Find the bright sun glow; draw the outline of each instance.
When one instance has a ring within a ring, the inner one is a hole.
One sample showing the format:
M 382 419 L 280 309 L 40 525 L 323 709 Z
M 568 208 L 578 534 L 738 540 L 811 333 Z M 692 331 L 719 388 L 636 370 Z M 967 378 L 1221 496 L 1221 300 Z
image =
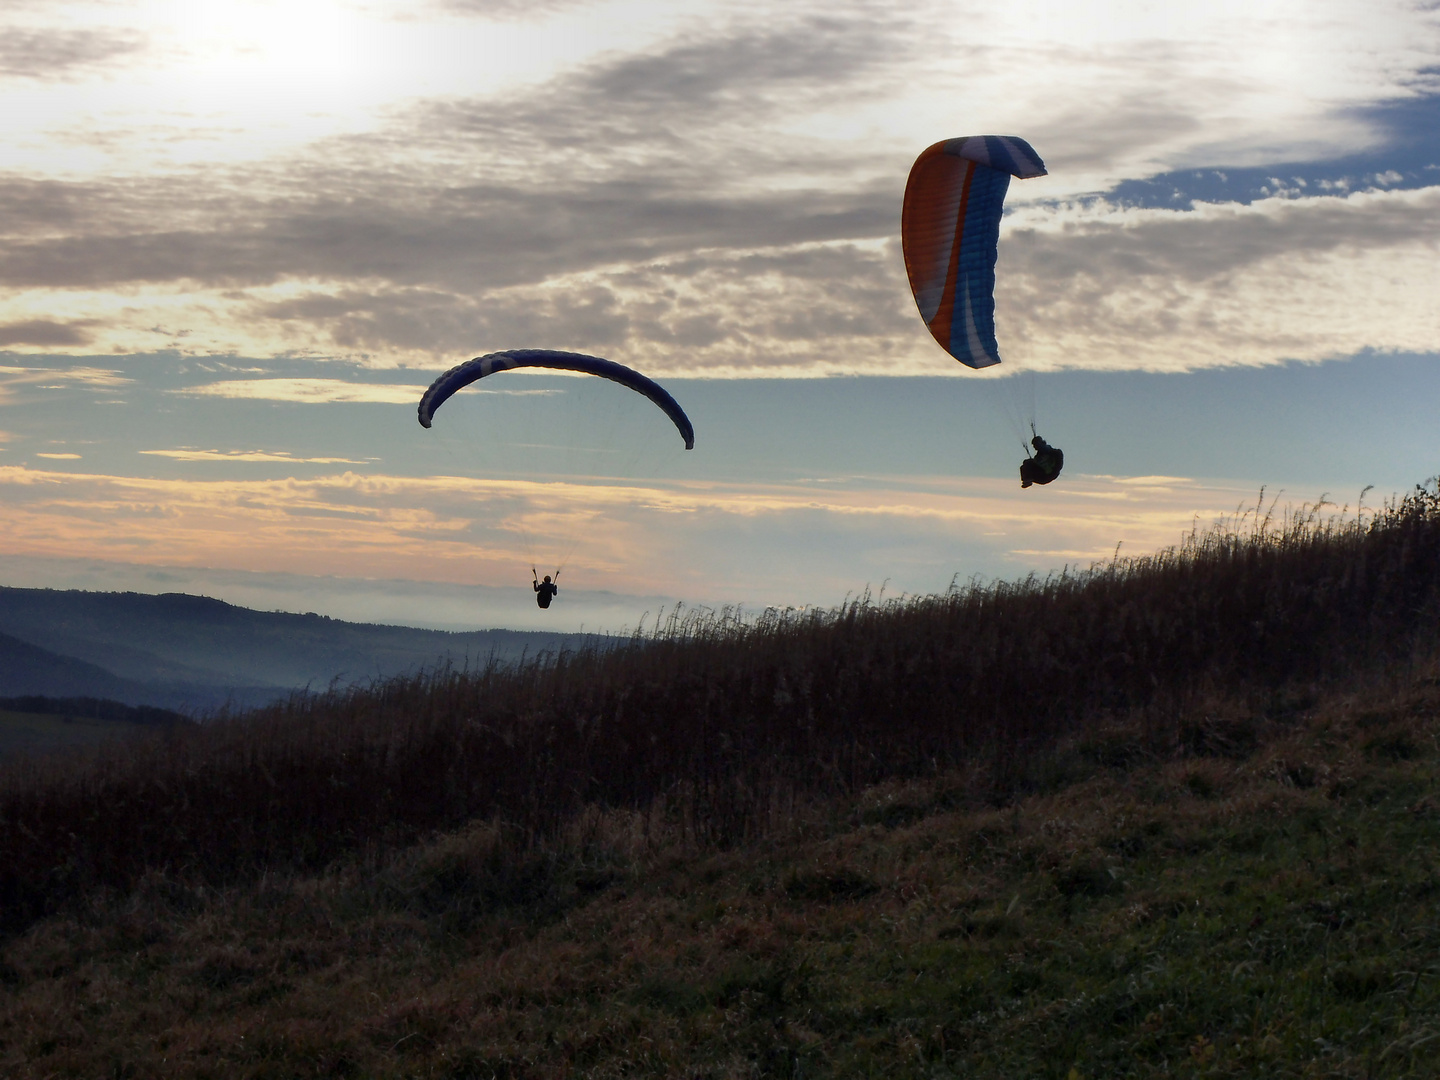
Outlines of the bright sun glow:
M 29 31 L 41 28 L 125 44 L 97 64 L 59 79 L 9 81 L 0 155 L 6 167 L 58 176 L 256 160 L 301 149 L 329 135 L 373 132 L 415 101 L 507 93 L 641 40 L 665 38 L 696 18 L 693 3 L 659 7 L 620 2 L 526 9 L 498 6 L 503 18 L 486 18 L 476 11 L 401 0 L 142 0 L 122 5 L 102 2 L 52 3 L 0 17 L 0 34 L 9 26 Z
M 166 22 L 174 31 L 179 47 L 213 77 L 263 78 L 279 84 L 323 85 L 357 74 L 362 23 L 347 6 L 332 0 L 207 0 L 203 3 L 182 2 L 169 4 Z

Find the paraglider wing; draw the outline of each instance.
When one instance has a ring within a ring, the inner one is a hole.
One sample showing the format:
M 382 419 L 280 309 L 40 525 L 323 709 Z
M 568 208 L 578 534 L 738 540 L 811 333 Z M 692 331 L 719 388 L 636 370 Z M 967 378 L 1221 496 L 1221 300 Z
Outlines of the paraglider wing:
M 1047 174 L 1043 163 L 1025 140 L 1008 136 L 977 136 L 947 140 L 930 146 L 918 157 L 909 174 L 902 213 L 902 246 L 911 287 L 921 315 L 937 342 L 961 363 L 976 369 L 1000 363 L 994 323 L 994 290 L 1000 220 L 1010 176 L 1026 179 Z
M 458 390 L 494 373 L 519 368 L 544 368 L 592 374 L 618 383 L 647 397 L 665 412 L 682 435 L 687 451 L 694 447 L 694 433 L 692 424 L 675 399 L 657 383 L 634 370 L 609 360 L 572 352 L 545 350 L 514 350 L 484 355 L 452 368 L 435 380 L 422 397 L 418 409 L 419 423 L 429 429 L 435 411 Z

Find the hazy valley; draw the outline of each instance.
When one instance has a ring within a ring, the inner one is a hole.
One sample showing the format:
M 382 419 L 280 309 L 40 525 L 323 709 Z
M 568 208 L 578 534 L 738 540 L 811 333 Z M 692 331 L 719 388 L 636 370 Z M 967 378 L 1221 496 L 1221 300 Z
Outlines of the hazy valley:
M 253 611 L 210 598 L 181 594 L 108 593 L 0 587 L 0 699 L 27 696 L 106 698 L 132 705 L 153 705 L 202 715 L 224 707 L 241 709 L 267 703 L 295 691 L 364 684 L 448 663 L 460 668 L 511 661 L 562 648 L 576 648 L 589 639 L 586 635 L 500 630 L 453 632 L 343 622 L 319 615 Z

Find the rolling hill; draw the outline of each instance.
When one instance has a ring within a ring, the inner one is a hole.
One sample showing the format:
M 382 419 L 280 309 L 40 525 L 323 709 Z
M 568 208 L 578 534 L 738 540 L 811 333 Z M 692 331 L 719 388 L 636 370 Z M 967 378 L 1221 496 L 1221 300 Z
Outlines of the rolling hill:
M 447 663 L 460 667 L 481 666 L 493 659 L 503 663 L 601 640 L 593 636 L 493 630 L 460 633 L 345 622 L 318 615 L 255 611 L 210 598 L 183 594 L 108 593 L 0 587 L 0 665 L 0 697 L 39 693 L 55 697 L 93 696 L 200 712 L 227 706 L 244 708 L 280 698 L 296 689 L 359 685 Z
M 155 687 L 118 676 L 98 665 L 56 653 L 0 632 L 0 697 L 14 698 L 32 696 L 103 698 L 137 704 L 160 691 Z

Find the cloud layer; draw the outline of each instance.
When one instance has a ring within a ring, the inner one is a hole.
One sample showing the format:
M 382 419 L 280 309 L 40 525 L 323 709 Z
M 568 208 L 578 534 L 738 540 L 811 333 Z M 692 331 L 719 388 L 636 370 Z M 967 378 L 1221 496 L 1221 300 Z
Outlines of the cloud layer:
M 1201 511 L 1205 520 L 1233 511 L 1251 493 L 1167 478 L 1079 478 L 1039 509 L 1015 502 L 1012 481 L 945 481 L 904 485 L 545 484 L 450 477 L 419 478 L 343 472 L 307 479 L 174 481 L 0 465 L 0 497 L 8 509 L 0 528 L 0 548 L 12 556 L 111 560 L 176 567 L 220 566 L 255 571 L 460 584 L 518 582 L 533 562 L 562 564 L 575 587 L 726 603 L 836 603 L 851 591 L 888 580 L 892 592 L 943 590 L 955 574 L 988 568 L 1007 575 L 1066 562 L 1085 566 L 1113 554 L 1117 538 L 1138 551 L 1177 543 Z M 812 554 L 803 580 L 791 572 L 797 543 Z M 569 554 L 578 533 L 585 543 Z
M 1046 8 L 1044 20 L 935 3 L 902 10 L 882 3 L 772 7 L 682 5 L 663 19 L 644 6 L 605 5 L 600 14 L 630 16 L 634 43 L 539 67 L 540 77 L 470 90 L 438 67 L 431 84 L 392 57 L 395 95 L 362 121 L 338 116 L 334 130 L 255 152 L 256 117 L 237 113 L 237 139 L 147 106 L 143 95 L 114 123 L 69 98 L 53 99 L 62 118 L 15 148 L 32 167 L 0 175 L 0 344 L 39 352 L 181 350 L 198 354 L 307 355 L 429 365 L 502 346 L 565 347 L 616 355 L 661 374 L 939 373 L 950 369 L 914 318 L 894 238 L 905 172 L 919 146 L 972 125 L 1027 133 L 1051 164 L 1051 177 L 1014 185 L 1001 262 L 1001 344 L 1014 360 L 1039 366 L 1179 368 L 1433 347 L 1435 187 L 1319 198 L 1292 192 L 1250 205 L 1134 211 L 1076 196 L 1184 163 L 1232 165 L 1375 146 L 1383 165 L 1383 122 L 1356 109 L 1426 88 L 1426 44 L 1440 42 L 1433 10 L 1335 1 L 1277 17 L 1285 39 L 1264 39 L 1270 17 L 1211 5 L 1178 7 L 1162 20 L 1146 7 Z M 33 12 L 0 58 L 0 94 L 43 78 L 137 79 L 141 54 L 162 72 L 212 39 L 169 40 L 162 22 L 89 31 L 60 20 L 47 28 Z M 530 9 L 519 30 L 513 4 L 451 3 L 430 9 L 455 34 L 521 32 L 568 49 L 566 29 L 591 11 L 571 4 Z M 76 139 L 113 168 L 77 167 Z M 186 162 L 159 147 L 167 122 Z M 1387 265 L 1400 289 L 1372 284 Z M 269 7 L 234 3 L 231 19 Z
M 111 65 L 118 59 L 142 51 L 145 39 L 137 33 L 124 31 L 43 29 L 33 30 L 11 27 L 0 39 L 0 78 L 25 78 L 35 80 L 76 80 Z

